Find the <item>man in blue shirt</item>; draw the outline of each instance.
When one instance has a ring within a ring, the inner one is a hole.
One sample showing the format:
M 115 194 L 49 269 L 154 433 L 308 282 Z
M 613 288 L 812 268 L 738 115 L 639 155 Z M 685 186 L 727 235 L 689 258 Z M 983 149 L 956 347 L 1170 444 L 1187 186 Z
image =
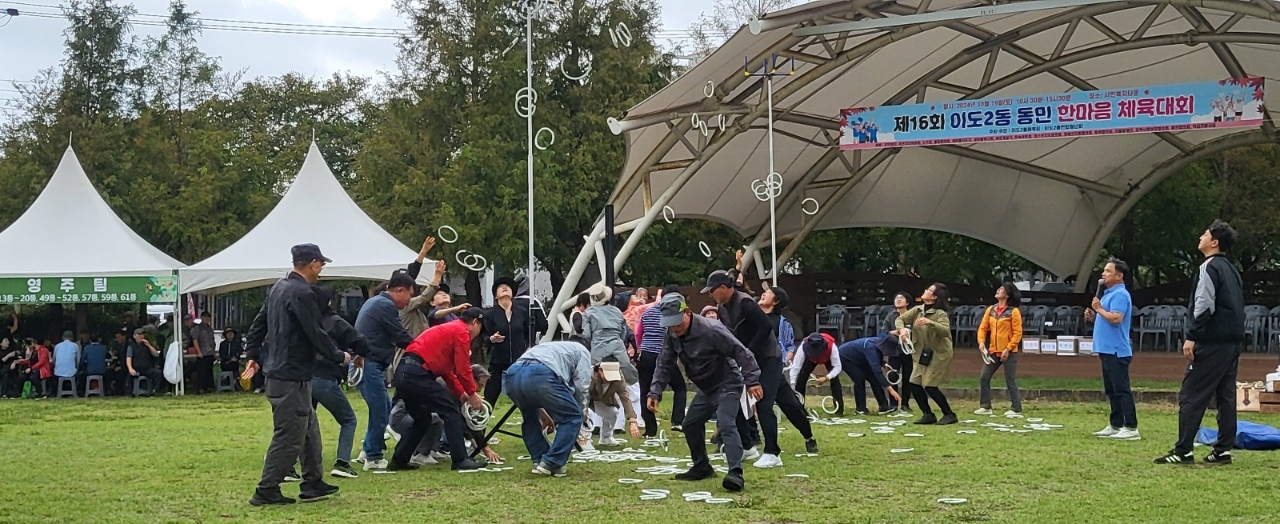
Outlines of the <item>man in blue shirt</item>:
M 69 330 L 63 333 L 63 341 L 58 344 L 54 347 L 53 357 L 54 371 L 55 376 L 59 378 L 76 378 L 78 371 L 78 367 L 80 360 L 80 345 L 73 341 L 74 337 L 73 332 Z
M 1100 284 L 1103 290 L 1100 296 L 1093 299 L 1090 309 L 1084 313 L 1086 320 L 1094 322 L 1093 334 L 1094 352 L 1100 359 L 1105 391 L 1110 401 L 1111 409 L 1109 426 L 1093 434 L 1099 437 L 1121 440 L 1141 440 L 1137 427 L 1136 409 L 1130 385 L 1129 368 L 1133 353 L 1129 335 L 1132 316 L 1132 299 L 1124 284 L 1130 270 L 1125 262 L 1112 258 L 1104 267 Z

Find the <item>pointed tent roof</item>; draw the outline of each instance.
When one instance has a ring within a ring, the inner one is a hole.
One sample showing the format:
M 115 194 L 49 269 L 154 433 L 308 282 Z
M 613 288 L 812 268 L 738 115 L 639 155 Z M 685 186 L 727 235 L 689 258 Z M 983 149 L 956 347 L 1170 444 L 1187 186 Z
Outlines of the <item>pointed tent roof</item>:
M 332 262 L 326 266 L 321 278 L 386 280 L 395 269 L 403 268 L 416 257 L 416 253 L 389 234 L 363 212 L 345 191 L 329 168 L 316 144 L 312 142 L 307 156 L 294 182 L 274 209 L 244 237 L 222 251 L 181 271 L 182 292 L 218 291 L 226 292 L 273 283 L 291 270 L 290 247 L 304 243 L 315 243 Z M 434 262 L 426 262 L 421 276 L 430 275 Z
M 10 254 L 0 258 L 0 277 L 44 277 L 133 276 L 167 274 L 185 265 L 153 246 L 137 234 L 116 215 L 88 179 L 72 148 L 68 147 L 60 163 L 45 188 L 30 207 L 19 218 L 0 234 L 0 253 Z M 77 253 L 96 253 L 102 256 L 65 256 L 69 249 Z M 24 256 L 23 253 L 39 253 L 39 256 Z

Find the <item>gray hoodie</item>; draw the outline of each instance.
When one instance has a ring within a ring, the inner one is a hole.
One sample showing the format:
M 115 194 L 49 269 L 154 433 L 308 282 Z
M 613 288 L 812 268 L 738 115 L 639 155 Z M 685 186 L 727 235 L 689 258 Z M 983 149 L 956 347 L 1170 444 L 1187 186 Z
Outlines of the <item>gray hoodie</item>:
M 615 361 L 619 363 L 621 372 L 627 384 L 635 384 L 639 381 L 638 372 L 627 355 L 625 340 L 634 340 L 634 334 L 627 324 L 621 312 L 612 305 L 590 306 L 583 314 L 583 335 L 589 342 L 592 366 L 596 365 L 603 361 Z

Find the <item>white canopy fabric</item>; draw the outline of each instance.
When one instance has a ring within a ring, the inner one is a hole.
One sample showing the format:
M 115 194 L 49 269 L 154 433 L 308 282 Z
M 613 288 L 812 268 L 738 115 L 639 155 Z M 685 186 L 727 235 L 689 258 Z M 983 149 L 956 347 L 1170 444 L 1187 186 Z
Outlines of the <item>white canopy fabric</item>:
M 839 152 L 835 146 L 842 108 L 948 101 L 1219 80 L 1246 75 L 1266 77 L 1269 89 L 1280 89 L 1280 3 L 1273 1 L 1132 0 L 905 26 L 893 29 L 794 37 L 797 28 L 991 5 L 988 0 L 820 0 L 763 17 L 759 35 L 744 27 L 691 71 L 627 112 L 613 127 L 626 133 L 627 163 L 612 196 L 619 225 L 651 214 L 639 231 L 667 204 L 678 218 L 698 218 L 724 223 L 753 240 L 749 252 L 769 254 L 769 203 L 757 200 L 750 185 L 769 174 L 764 80 L 743 75 L 744 56 L 757 71 L 763 58 L 795 59 L 796 74 L 774 78 L 775 168 L 785 179 L 783 194 L 776 199 L 779 267 L 810 231 L 856 227 L 897 227 L 949 231 L 982 240 L 1012 251 L 1063 277 L 1090 270 L 1109 234 L 1139 198 L 1180 167 L 1228 148 L 1275 141 L 1274 127 L 1232 129 Z M 815 198 L 821 209 L 810 217 L 802 212 L 802 200 Z M 689 125 L 694 114 L 707 124 L 709 134 Z M 1272 117 L 1280 104 L 1269 104 Z
M 68 147 L 60 163 L 45 188 L 30 207 L 19 218 L 0 234 L 0 253 L 7 253 L 0 260 L 0 277 L 79 277 L 168 275 L 185 265 L 153 246 L 137 234 L 114 213 L 89 180 L 72 149 Z
M 397 269 L 405 267 L 416 258 L 416 254 L 374 222 L 348 195 L 331 171 L 314 141 L 298 175 L 277 206 L 253 229 L 237 242 L 207 259 L 180 271 L 182 292 L 226 292 L 270 284 L 283 277 L 292 269 L 290 248 L 296 244 L 313 243 L 320 247 L 325 256 L 333 260 L 322 273 L 322 279 L 385 280 Z M 418 281 L 425 283 L 434 270 L 434 261 L 425 261 Z

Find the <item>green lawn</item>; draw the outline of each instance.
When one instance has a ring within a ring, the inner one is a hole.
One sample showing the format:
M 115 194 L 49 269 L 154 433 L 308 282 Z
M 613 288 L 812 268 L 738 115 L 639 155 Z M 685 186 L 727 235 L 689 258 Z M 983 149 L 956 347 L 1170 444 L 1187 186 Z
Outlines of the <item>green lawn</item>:
M 0 493 L 0 522 L 415 522 L 572 522 L 577 524 L 625 522 L 670 523 L 755 522 L 941 522 L 1088 523 L 1254 522 L 1279 514 L 1280 454 L 1239 451 L 1232 467 L 1155 466 L 1149 461 L 1170 448 L 1177 422 L 1169 407 L 1139 405 L 1142 442 L 1104 442 L 1089 435 L 1105 424 L 1105 405 L 1028 403 L 1027 416 L 1065 425 L 1065 429 L 1021 434 L 998 433 L 975 425 L 903 427 L 894 435 L 872 435 L 868 425 L 817 426 L 822 452 L 818 458 L 796 458 L 803 445 L 793 428 L 781 433 L 786 467 L 773 470 L 746 469 L 747 489 L 726 506 L 684 501 L 679 493 L 704 490 L 723 495 L 718 480 L 690 484 L 630 471 L 654 462 L 570 464 L 567 479 L 533 477 L 529 462 L 513 460 L 525 452 L 517 439 L 505 438 L 496 448 L 516 470 L 498 473 L 457 474 L 442 466 L 391 475 L 366 474 L 355 480 L 333 479 L 343 490 L 329 501 L 259 509 L 246 504 L 258 477 L 270 433 L 269 411 L 263 398 L 245 393 L 225 396 L 145 399 L 0 401 L 0 452 L 10 460 Z M 321 412 L 327 458 L 332 457 L 337 426 Z M 640 488 L 668 488 L 674 496 L 662 501 L 639 501 Z M 935 502 L 940 497 L 967 497 L 969 503 L 950 507 Z M 1244 419 L 1278 425 L 1280 417 L 1249 414 Z M 669 455 L 680 457 L 688 453 L 683 441 L 673 441 Z M 620 477 L 644 478 L 642 485 L 619 485 Z M 891 454 L 890 448 L 914 447 L 913 453 Z M 966 402 L 956 407 L 967 414 L 977 406 Z M 958 435 L 957 429 L 978 429 L 978 435 Z M 921 439 L 904 437 L 913 430 L 927 435 Z M 783 477 L 789 473 L 807 473 L 808 479 Z M 284 493 L 296 495 L 297 485 L 287 485 Z M 845 436 L 852 431 L 868 434 L 860 439 Z M 872 416 L 869 421 L 899 420 Z

